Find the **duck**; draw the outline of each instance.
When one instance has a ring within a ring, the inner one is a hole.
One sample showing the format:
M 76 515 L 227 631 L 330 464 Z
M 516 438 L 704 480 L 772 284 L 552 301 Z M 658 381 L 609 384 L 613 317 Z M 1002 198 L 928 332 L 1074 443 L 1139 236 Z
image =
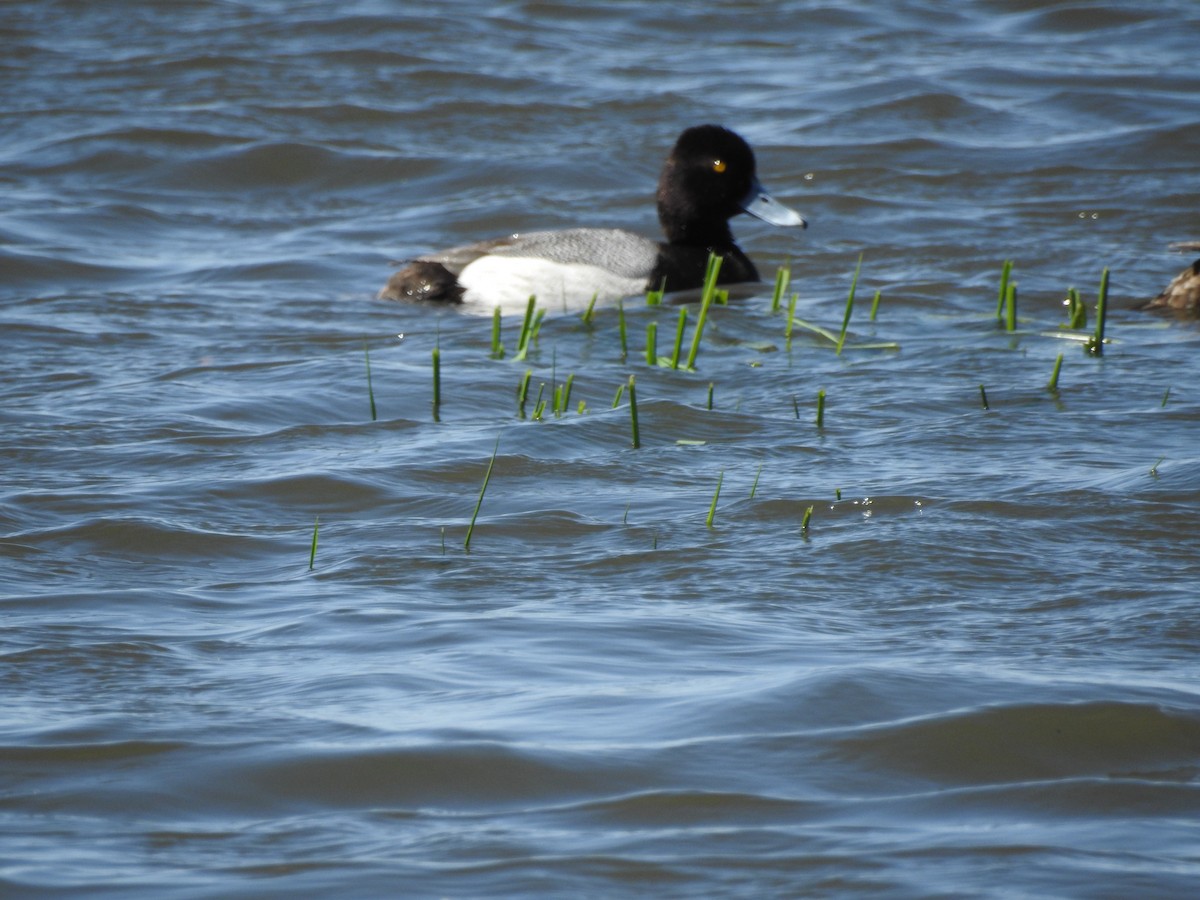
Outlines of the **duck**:
M 665 239 L 660 242 L 624 229 L 584 227 L 513 234 L 416 257 L 392 276 L 378 294 L 379 299 L 441 304 L 488 316 L 499 306 L 504 315 L 525 313 L 530 295 L 550 311 L 583 310 L 594 301 L 610 303 L 651 290 L 684 291 L 703 286 L 710 251 L 723 258 L 717 283 L 730 284 L 759 281 L 757 267 L 735 242 L 729 222 L 743 212 L 775 226 L 807 228 L 807 220 L 798 212 L 774 199 L 758 180 L 755 155 L 747 142 L 735 132 L 717 124 L 690 126 L 680 134 L 663 164 L 656 192 L 656 208 Z
M 1165 309 L 1185 311 L 1195 313 L 1200 311 L 1200 257 L 1171 281 L 1161 293 L 1143 305 L 1141 309 Z M 1189 241 L 1170 245 L 1173 249 L 1184 251 L 1200 251 L 1200 241 Z

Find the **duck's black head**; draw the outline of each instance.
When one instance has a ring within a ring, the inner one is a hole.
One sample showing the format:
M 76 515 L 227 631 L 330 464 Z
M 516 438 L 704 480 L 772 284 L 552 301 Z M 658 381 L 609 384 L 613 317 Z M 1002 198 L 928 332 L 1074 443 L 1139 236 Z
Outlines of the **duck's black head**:
M 665 163 L 660 177 L 656 199 L 660 220 L 669 242 L 716 248 L 732 246 L 733 239 L 728 222 L 736 214 L 748 212 L 773 224 L 805 226 L 804 218 L 766 195 L 757 177 L 755 156 L 749 145 L 735 132 L 717 125 L 702 125 L 687 129 L 680 136 Z

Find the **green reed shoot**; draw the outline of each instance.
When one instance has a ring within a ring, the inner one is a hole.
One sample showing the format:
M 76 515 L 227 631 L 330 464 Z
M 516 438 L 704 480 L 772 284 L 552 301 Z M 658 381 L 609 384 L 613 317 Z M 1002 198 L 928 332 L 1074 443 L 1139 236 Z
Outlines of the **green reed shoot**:
M 647 323 L 646 336 L 646 346 L 645 355 L 647 364 L 652 366 L 657 364 L 657 322 L 651 322 Z
M 982 408 L 986 410 L 990 409 L 984 385 L 980 383 L 979 390 Z
M 785 327 L 785 338 L 788 349 L 790 349 L 795 318 L 795 310 L 798 300 L 798 292 L 793 292 L 789 301 L 788 308 L 787 321 Z
M 748 499 L 753 500 L 756 494 L 757 487 L 764 464 L 761 462 L 756 471 L 756 472 Z
M 318 543 L 319 519 L 319 515 L 315 517 L 311 543 L 309 564 L 308 568 L 311 572 L 314 567 L 316 554 Z
M 646 297 L 646 305 L 651 306 L 657 306 L 661 304 L 665 294 L 666 281 L 665 277 L 661 280 L 658 288 L 648 291 Z
M 876 290 L 871 307 L 869 317 L 869 321 L 874 322 L 876 318 L 877 311 L 881 300 L 881 290 Z
M 1158 476 L 1158 466 L 1167 458 L 1164 456 L 1160 456 L 1152 466 L 1149 470 L 1150 476 L 1157 478 Z
M 373 393 L 369 351 L 367 340 L 364 338 L 363 344 L 366 367 L 366 374 L 371 418 L 372 422 L 377 420 L 377 413 L 375 399 Z
M 640 440 L 637 409 L 635 382 L 635 377 L 630 374 L 627 387 L 630 407 L 631 430 L 632 436 L 632 446 L 634 450 L 640 448 Z
M 819 389 L 817 397 L 816 428 L 821 429 L 824 425 L 824 416 L 826 393 L 823 389 Z
M 1047 385 L 1047 390 L 1052 393 L 1057 393 L 1058 389 L 1058 379 L 1063 360 L 1063 354 L 1059 353 L 1056 358 L 1051 377 Z
M 618 325 L 621 353 L 620 359 L 623 363 L 627 357 L 627 329 L 623 300 L 618 302 Z
M 516 361 L 524 361 L 528 352 L 536 303 L 536 297 L 531 295 L 527 301 L 527 305 L 518 339 L 516 356 L 514 357 Z
M 623 383 L 619 385 L 614 397 L 611 408 L 616 409 L 619 405 L 624 395 L 625 388 L 625 384 Z
M 493 311 L 491 337 L 491 352 L 490 357 L 493 359 L 502 359 L 505 354 L 505 350 L 501 341 L 501 309 L 498 305 Z
M 534 421 L 541 421 L 546 407 L 546 402 L 543 397 L 546 386 L 546 382 L 540 382 L 539 389 L 534 405 L 534 410 L 531 418 Z
M 706 527 L 712 528 L 723 479 L 723 469 L 719 474 L 718 480 L 708 514 L 706 520 Z
M 432 351 L 433 392 L 432 405 L 433 420 L 436 422 L 440 421 L 441 386 L 440 371 L 440 337 Z
M 1013 266 L 1013 260 L 1004 260 L 1000 280 L 996 316 L 996 320 L 1002 320 L 1006 301 L 1008 294 L 1008 286 Z
M 573 385 L 574 373 L 571 373 L 566 380 L 563 386 L 563 398 L 561 406 L 561 410 L 565 414 L 570 401 L 570 398 Z
M 801 418 L 799 406 L 798 402 L 798 398 L 796 395 L 792 395 L 792 401 L 795 418 L 798 420 Z
M 594 322 L 595 314 L 594 310 L 598 299 L 598 292 L 595 292 L 587 307 L 581 316 L 582 323 L 586 326 L 590 325 Z
M 1010 281 L 1007 286 L 1007 291 L 1005 303 L 1005 327 L 1007 332 L 1012 333 L 1016 331 L 1017 323 L 1017 306 L 1018 292 L 1017 283 Z
M 681 305 L 679 312 L 676 335 L 670 365 L 671 369 L 678 369 L 680 357 L 687 317 L 687 308 Z
M 1087 320 L 1086 306 L 1081 299 L 1079 293 L 1076 288 L 1072 287 L 1068 289 L 1066 298 L 1064 302 L 1068 310 L 1068 318 L 1067 327 L 1074 329 L 1081 329 L 1086 328 Z
M 708 385 L 707 394 L 707 410 L 713 410 L 714 402 L 714 383 L 710 382 Z
M 555 418 L 565 414 L 568 406 L 573 382 L 574 374 L 572 373 L 567 378 L 563 385 L 555 388 L 554 409 Z
M 687 370 L 693 370 L 709 308 L 713 301 L 716 290 L 716 285 L 723 259 L 714 253 L 710 253 L 701 302 L 700 310 L 686 366 Z
M 839 488 L 835 488 L 835 500 L 840 501 L 842 497 L 842 490 Z
M 1171 390 L 1171 386 L 1168 386 L 1163 396 L 1160 406 L 1160 408 L 1165 408 L 1167 405 Z
M 790 260 L 777 269 L 774 287 L 770 309 L 772 313 L 779 311 L 782 298 L 786 291 L 791 278 Z
M 1094 336 L 1085 345 L 1087 352 L 1095 356 L 1101 356 L 1103 352 L 1104 334 L 1105 330 L 1108 288 L 1109 284 L 1109 270 L 1106 266 L 1102 273 L 1100 286 L 1098 293 L 1096 311 L 1096 323 Z
M 517 397 L 518 401 L 518 416 L 523 420 L 526 416 L 526 409 L 527 397 L 532 374 L 532 369 L 527 369 L 518 385 Z
M 623 526 L 628 524 L 628 515 L 631 504 L 631 501 L 627 501 L 623 516 L 622 522 Z
M 841 331 L 839 335 L 836 347 L 836 356 L 841 354 L 852 313 L 856 290 L 864 254 L 860 253 L 852 281 L 845 309 Z
M 469 553 L 471 540 L 481 505 L 490 480 L 498 452 L 500 438 L 498 435 L 494 450 L 486 470 L 484 479 L 466 534 L 464 544 L 464 550 Z
M 815 506 L 810 505 L 806 509 L 802 518 L 801 526 L 801 530 L 804 535 L 807 536 L 809 529 L 809 524 Z
M 440 530 L 441 544 L 441 552 L 444 557 L 446 552 L 445 535 L 445 526 L 441 526 Z
M 535 314 L 530 336 L 530 343 L 536 345 L 539 339 L 540 329 L 547 313 L 547 309 L 539 309 Z

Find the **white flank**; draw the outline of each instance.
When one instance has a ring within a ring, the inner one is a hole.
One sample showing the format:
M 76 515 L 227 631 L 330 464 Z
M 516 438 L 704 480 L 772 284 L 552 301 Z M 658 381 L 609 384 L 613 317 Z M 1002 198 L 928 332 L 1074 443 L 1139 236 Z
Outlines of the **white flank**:
M 618 299 L 644 293 L 647 280 L 617 275 L 599 267 L 585 264 L 564 264 L 535 258 L 494 256 L 480 257 L 465 267 L 457 279 L 464 289 L 463 312 L 490 316 L 494 308 L 500 305 L 503 316 L 524 314 L 530 295 L 536 296 L 538 307 L 547 309 L 549 313 L 584 311 L 597 293 L 597 304 L 614 302 Z

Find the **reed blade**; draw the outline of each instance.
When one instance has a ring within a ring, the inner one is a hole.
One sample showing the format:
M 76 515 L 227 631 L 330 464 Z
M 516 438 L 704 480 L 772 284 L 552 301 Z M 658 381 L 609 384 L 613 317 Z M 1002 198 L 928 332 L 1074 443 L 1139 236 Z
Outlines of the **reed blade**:
M 997 306 L 996 311 L 996 318 L 998 321 L 1003 319 L 1005 304 L 1007 299 L 1008 285 L 1013 267 L 1013 261 L 1010 259 L 1003 262 L 1000 280 Z
M 1098 293 L 1096 311 L 1096 323 L 1094 337 L 1086 344 L 1089 354 L 1096 356 L 1103 355 L 1103 349 L 1106 321 L 1107 299 L 1110 273 L 1109 268 L 1105 267 L 1102 273 L 1101 282 Z
M 845 309 L 842 327 L 836 345 L 836 355 L 840 355 L 843 348 L 851 317 L 856 293 L 856 289 L 861 269 L 863 258 L 863 253 L 860 253 L 856 266 L 851 285 Z
M 714 253 L 710 253 L 700 310 L 686 366 L 690 370 L 694 369 L 704 327 L 709 309 L 715 296 L 717 282 L 723 259 Z
M 319 515 L 315 517 L 311 543 L 309 564 L 308 568 L 311 572 L 314 567 L 318 543 L 319 519 Z
M 487 467 L 484 479 L 467 531 L 464 542 L 464 548 L 465 552 L 470 552 L 470 545 L 476 522 L 492 473 L 497 456 L 500 439 L 498 435 L 493 453 Z
M 375 399 L 373 393 L 371 368 L 369 354 L 369 349 L 367 341 L 365 337 L 363 341 L 366 372 L 370 411 L 372 421 L 377 421 L 377 413 Z
M 440 345 L 435 345 L 432 352 L 433 388 L 432 407 L 433 421 L 440 422 L 441 389 L 440 366 Z
M 680 306 L 677 324 L 677 330 L 670 365 L 671 369 L 678 369 L 687 317 L 687 308 L 684 306 Z
M 1047 390 L 1052 393 L 1057 393 L 1058 389 L 1058 381 L 1063 359 L 1063 354 L 1059 353 L 1056 358 L 1050 379 L 1047 385 Z
M 627 386 L 627 390 L 629 399 L 632 440 L 632 445 L 633 449 L 640 449 L 640 438 L 637 407 L 635 383 L 635 377 L 630 374 Z
M 785 294 L 791 277 L 790 260 L 777 269 L 771 304 L 770 308 L 770 312 L 774 313 L 779 311 L 783 295 Z
M 717 484 L 706 520 L 706 526 L 712 529 L 723 479 L 723 469 L 719 474 Z

